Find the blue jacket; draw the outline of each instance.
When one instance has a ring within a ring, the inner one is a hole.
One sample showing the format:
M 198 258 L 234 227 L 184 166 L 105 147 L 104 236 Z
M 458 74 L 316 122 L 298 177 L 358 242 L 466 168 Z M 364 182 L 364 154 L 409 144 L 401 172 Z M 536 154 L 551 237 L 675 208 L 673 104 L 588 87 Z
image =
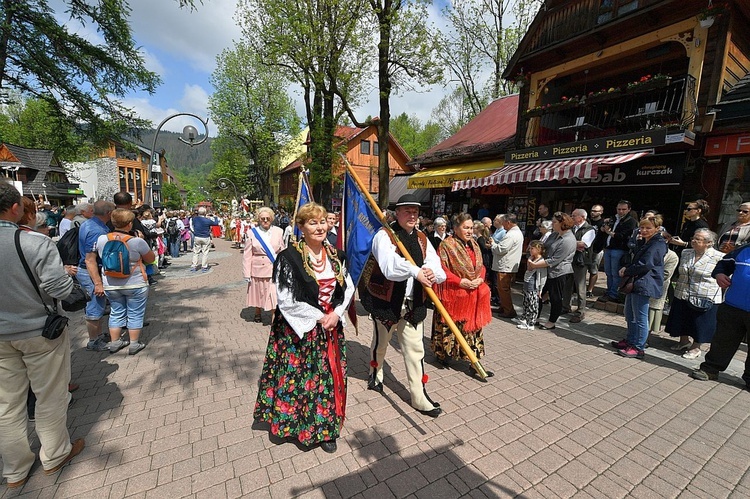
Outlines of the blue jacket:
M 719 274 L 723 274 L 727 276 L 731 276 L 731 284 L 727 290 L 724 298 L 724 302 L 739 309 L 750 312 L 750 246 L 742 246 L 727 254 L 716 265 L 712 273 L 714 278 Z
M 214 219 L 202 216 L 196 216 L 191 218 L 191 223 L 193 232 L 195 237 L 205 238 L 209 238 L 211 235 L 210 231 L 212 226 L 216 226 L 220 224 Z
M 657 232 L 651 239 L 640 247 L 635 253 L 631 264 L 627 266 L 624 272 L 624 276 L 637 276 L 634 282 L 633 293 L 650 297 L 655 298 L 661 297 L 663 289 L 664 258 L 667 251 L 667 245 L 663 237 Z

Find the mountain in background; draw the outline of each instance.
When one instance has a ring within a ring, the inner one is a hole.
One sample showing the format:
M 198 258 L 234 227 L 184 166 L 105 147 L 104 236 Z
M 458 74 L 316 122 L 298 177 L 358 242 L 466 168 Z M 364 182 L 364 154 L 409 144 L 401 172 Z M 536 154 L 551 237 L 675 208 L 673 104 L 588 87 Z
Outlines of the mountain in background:
M 178 139 L 182 134 L 161 130 L 156 145 L 156 151 L 164 150 L 169 168 L 185 177 L 206 176 L 213 170 L 213 156 L 211 148 L 212 137 L 197 146 L 191 147 Z M 141 131 L 140 141 L 134 139 L 147 149 L 151 148 L 154 136 L 155 130 Z

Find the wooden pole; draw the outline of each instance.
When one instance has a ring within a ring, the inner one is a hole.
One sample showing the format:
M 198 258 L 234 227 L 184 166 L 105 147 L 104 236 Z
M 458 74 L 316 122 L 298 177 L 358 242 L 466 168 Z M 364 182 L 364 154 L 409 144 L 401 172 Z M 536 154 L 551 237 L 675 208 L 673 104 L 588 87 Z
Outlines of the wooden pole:
M 432 288 L 428 286 L 422 285 L 427 294 L 434 304 L 436 311 L 439 312 L 453 333 L 460 346 L 469 359 L 473 368 L 483 380 L 487 378 L 487 373 L 484 369 L 481 364 L 447 311 L 442 304 Z M 387 223 L 385 216 L 359 178 L 344 155 L 339 153 L 343 160 L 347 170 L 350 174 L 367 200 L 374 213 L 379 217 L 383 226 L 389 235 L 392 241 L 398 248 L 404 258 L 412 264 L 416 265 L 412 257 Z

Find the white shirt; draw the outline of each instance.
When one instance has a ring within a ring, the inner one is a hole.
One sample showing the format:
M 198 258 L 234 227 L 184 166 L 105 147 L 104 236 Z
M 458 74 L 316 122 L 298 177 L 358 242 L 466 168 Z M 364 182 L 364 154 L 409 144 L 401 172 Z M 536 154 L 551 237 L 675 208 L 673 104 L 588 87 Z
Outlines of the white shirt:
M 584 233 L 581 240 L 585 245 L 586 249 L 590 247 L 594 240 L 596 235 L 596 231 L 595 227 L 591 227 L 591 229 Z M 579 227 L 577 225 L 573 227 L 573 234 L 577 231 Z
M 385 228 L 375 234 L 372 245 L 372 253 L 386 279 L 397 282 L 406 281 L 406 296 L 412 296 L 412 291 L 415 279 L 421 269 L 408 261 L 403 257 L 397 254 L 397 247 L 391 240 Z M 428 242 L 423 266 L 433 270 L 437 284 L 446 281 L 446 275 L 442 267 L 441 262 L 433 246 Z
M 324 318 L 324 313 L 320 310 L 305 302 L 294 300 L 291 289 L 282 289 L 277 286 L 277 300 L 279 309 L 287 322 L 299 338 L 303 338 L 305 334 L 314 329 L 318 320 Z M 338 315 L 341 320 L 343 325 L 346 326 L 345 313 L 353 296 L 355 291 L 355 287 L 347 271 L 345 280 L 346 286 L 343 302 L 332 310 Z M 324 270 L 317 276 L 322 279 L 331 278 L 336 277 L 327 258 L 326 259 L 326 265 Z

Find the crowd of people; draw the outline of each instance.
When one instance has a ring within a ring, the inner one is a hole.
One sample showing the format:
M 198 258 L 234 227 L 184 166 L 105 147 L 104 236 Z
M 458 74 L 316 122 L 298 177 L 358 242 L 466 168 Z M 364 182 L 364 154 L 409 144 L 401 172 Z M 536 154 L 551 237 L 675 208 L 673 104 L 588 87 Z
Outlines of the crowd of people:
M 24 432 L 24 408 L 33 397 L 44 473 L 55 473 L 84 447 L 83 439 L 71 443 L 64 419 L 71 388 L 69 342 L 66 331 L 53 341 L 41 336 L 48 308 L 71 292 L 75 280 L 92 295 L 84 311 L 88 333 L 87 350 L 117 352 L 125 347 L 132 356 L 146 348 L 141 338 L 152 274 L 192 249 L 191 271 L 206 271 L 213 236 L 238 240 L 243 253 L 242 273 L 247 283 L 247 307 L 255 310 L 254 321 L 263 322 L 263 312 L 274 311 L 253 418 L 268 425 L 270 434 L 335 453 L 346 411 L 347 373 L 345 318 L 355 291 L 340 244 L 338 215 L 313 202 L 300 207 L 288 227 L 280 227 L 280 211 L 262 206 L 251 218 L 217 218 L 202 207 L 193 213 L 159 212 L 143 205 L 134 211 L 132 197 L 126 192 L 117 193 L 112 201 L 84 202 L 67 211 L 57 227 L 61 243 L 69 231 L 76 231 L 78 256 L 74 264 L 64 264 L 53 241 L 46 215 L 38 215 L 35 201 L 21 196 L 10 184 L 0 183 L 0 230 L 5 231 L 3 257 L 11 264 L 22 251 L 36 273 L 33 283 L 14 265 L 6 266 L 18 270 L 19 293 L 2 305 L 0 345 L 0 403 L 0 444 L 9 488 L 22 486 L 34 461 Z M 649 210 L 639 217 L 627 200 L 619 201 L 611 218 L 601 205 L 555 213 L 541 203 L 534 230 L 525 236 L 514 213 L 477 218 L 467 213 L 437 219 L 425 231 L 417 198 L 406 193 L 387 216 L 390 226 L 376 233 L 359 282 L 359 297 L 374 324 L 369 362 L 368 390 L 384 393 L 385 356 L 395 333 L 404 361 L 410 405 L 426 417 L 439 417 L 443 408 L 428 393 L 429 376 L 425 365 L 424 324 L 431 304 L 426 288 L 434 291 L 450 319 L 433 312 L 429 343 L 439 368 L 459 368 L 483 382 L 494 375 L 490 370 L 482 373 L 471 362 L 486 355 L 483 330 L 494 317 L 515 321 L 518 330 L 553 330 L 565 314 L 572 324 L 586 321 L 587 299 L 592 299 L 601 265 L 608 281 L 599 302 L 623 302 L 628 334 L 612 344 L 620 356 L 643 359 L 651 332 L 659 331 L 665 309 L 670 307 L 665 331 L 677 339 L 671 349 L 688 359 L 706 359 L 691 375 L 698 380 L 713 380 L 726 368 L 750 328 L 750 204 L 739 204 L 736 220 L 726 221 L 717 236 L 706 220 L 710 205 L 701 199 L 685 206 L 685 221 L 678 235 L 667 234 L 661 214 Z M 518 306 L 513 302 L 512 285 L 523 275 L 523 300 Z M 750 390 L 750 359 L 743 377 Z M 101 318 L 110 307 L 106 333 Z M 13 247 L 15 233 L 22 237 Z

